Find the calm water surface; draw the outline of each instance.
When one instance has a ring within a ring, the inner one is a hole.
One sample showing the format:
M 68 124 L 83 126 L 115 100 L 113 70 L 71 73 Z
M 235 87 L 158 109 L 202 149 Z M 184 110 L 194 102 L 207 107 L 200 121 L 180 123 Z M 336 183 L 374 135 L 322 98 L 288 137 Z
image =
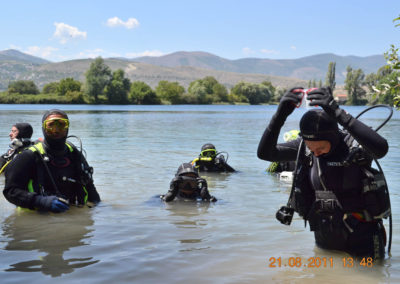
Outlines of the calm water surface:
M 275 218 L 275 211 L 287 201 L 290 185 L 264 172 L 269 163 L 256 158 L 257 143 L 277 106 L 57 106 L 68 112 L 71 122 L 70 134 L 81 137 L 89 162 L 95 169 L 94 180 L 103 201 L 97 208 L 74 208 L 63 214 L 41 214 L 34 212 L 19 211 L 0 195 L 0 283 L 48 283 L 55 280 L 59 283 L 236 283 L 309 283 L 320 281 L 331 283 L 354 281 L 369 283 L 400 283 L 400 216 L 399 201 L 400 173 L 397 166 L 400 156 L 400 114 L 396 111 L 390 122 L 379 132 L 389 140 L 390 151 L 381 161 L 391 192 L 394 226 L 392 256 L 368 269 L 357 264 L 351 268 L 343 266 L 344 253 L 322 250 L 315 247 L 313 235 L 297 215 L 290 227 L 279 224 Z M 197 204 L 188 202 L 164 204 L 156 196 L 168 191 L 170 181 L 180 163 L 189 161 L 197 156 L 202 145 L 208 142 L 214 143 L 219 151 L 228 151 L 229 163 L 240 172 L 231 174 L 205 175 L 212 195 L 220 199 L 214 204 Z M 9 142 L 8 135 L 11 125 L 16 122 L 30 122 L 34 128 L 34 138 L 42 137 L 40 123 L 43 111 L 55 106 L 43 105 L 0 105 L 0 144 L 5 152 Z M 363 116 L 363 121 L 375 128 L 389 113 L 384 109 L 375 109 Z M 298 121 L 305 110 L 300 108 L 289 117 L 283 131 L 298 128 Z M 333 269 L 329 264 L 314 268 L 304 267 L 310 257 L 332 259 Z M 302 258 L 301 268 L 285 266 L 292 257 Z M 282 267 L 270 268 L 270 257 L 282 258 Z M 355 116 L 365 107 L 346 107 Z M 0 180 L 0 188 L 4 187 L 4 176 Z

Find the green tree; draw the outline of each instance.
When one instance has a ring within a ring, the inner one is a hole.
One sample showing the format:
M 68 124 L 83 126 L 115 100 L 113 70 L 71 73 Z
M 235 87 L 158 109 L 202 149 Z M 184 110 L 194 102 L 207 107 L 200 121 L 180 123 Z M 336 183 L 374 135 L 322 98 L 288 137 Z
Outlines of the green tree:
M 51 82 L 45 85 L 44 86 L 42 90 L 42 93 L 47 94 L 55 94 L 57 92 L 57 88 L 59 84 L 59 82 Z
M 56 89 L 57 94 L 63 96 L 67 94 L 69 92 L 80 92 L 81 90 L 81 82 L 77 81 L 72 78 L 67 78 L 60 80 L 60 81 Z
M 365 76 L 364 83 L 368 88 L 369 91 L 373 93 L 375 91 L 374 88 L 379 82 L 381 80 L 392 73 L 394 71 L 390 68 L 387 67 L 389 66 L 384 66 L 379 69 L 378 69 L 377 73 L 371 73 Z
M 347 90 L 349 99 L 348 98 L 347 104 L 354 105 L 358 105 L 365 104 L 365 100 L 361 98 L 365 96 L 366 92 L 362 87 L 364 78 L 365 76 L 362 70 L 361 69 L 353 70 L 349 65 L 346 69 L 347 73 L 345 81 L 345 90 Z
M 243 96 L 247 98 L 249 103 L 252 104 L 257 104 L 264 103 L 268 102 L 271 98 L 271 96 L 268 89 L 265 85 L 261 84 L 257 84 L 244 82 L 240 82 L 234 86 L 230 92 L 238 96 Z
M 104 61 L 101 57 L 97 57 L 91 64 L 89 69 L 86 73 L 86 92 L 89 98 L 93 99 L 97 104 L 99 95 L 102 95 L 106 86 L 108 85 L 112 77 L 111 70 L 104 62 Z
M 392 97 L 391 101 L 393 101 L 393 105 L 397 106 L 398 110 L 400 107 L 400 63 L 399 56 L 398 54 L 399 48 L 396 48 L 392 43 L 390 50 L 384 54 L 388 64 L 386 67 L 388 69 L 394 70 L 396 75 L 389 74 L 386 78 L 382 78 L 374 88 L 375 95 L 378 96 L 380 101 L 389 101 L 387 97 Z M 393 20 L 393 22 L 400 22 L 400 16 Z M 394 26 L 399 28 L 400 24 L 399 23 Z
M 211 104 L 213 101 L 213 96 L 209 93 L 208 92 L 206 84 L 203 83 L 202 80 L 197 80 L 190 83 L 188 90 L 189 95 L 191 95 L 196 98 L 198 104 Z
M 374 92 L 373 95 L 374 103 L 376 102 L 384 104 L 399 106 L 400 108 L 400 104 L 398 102 L 400 98 L 399 96 L 400 92 L 400 72 L 395 71 L 383 77 L 377 82 L 376 87 L 374 85 L 372 88 Z M 396 96 L 399 97 L 396 102 Z
M 171 82 L 164 80 L 161 81 L 160 80 L 156 88 L 156 93 L 158 97 L 171 103 L 172 104 L 180 104 L 182 101 L 182 95 L 184 94 L 185 90 L 183 86 L 179 85 L 179 83 L 177 82 Z
M 130 87 L 130 83 L 129 79 L 125 77 L 124 71 L 121 69 L 117 69 L 119 70 L 114 71 L 112 75 L 112 78 L 108 85 L 105 88 L 104 92 L 107 97 L 109 103 L 112 104 L 123 104 L 127 103 L 128 94 Z
M 269 81 L 264 81 L 260 83 L 265 86 L 266 86 L 270 94 L 271 98 L 271 100 L 276 101 L 277 101 L 276 94 L 277 88 L 273 86 L 271 82 Z
M 205 104 L 209 104 L 215 102 L 228 102 L 228 92 L 225 86 L 219 83 L 215 78 L 211 76 L 206 76 L 208 77 L 191 82 L 189 86 L 188 91 L 190 98 L 196 97 L 198 103 Z
M 39 90 L 33 81 L 29 80 L 17 80 L 19 81 L 10 82 L 8 86 L 8 91 L 9 93 L 26 94 L 31 94 L 35 95 L 39 94 Z
M 156 94 L 149 85 L 142 81 L 134 81 L 131 85 L 129 95 L 129 101 L 134 104 L 160 104 L 160 100 L 157 96 Z
M 325 86 L 329 86 L 333 92 L 336 86 L 335 77 L 335 70 L 336 62 L 330 62 L 328 66 L 328 70 L 326 76 L 325 82 Z
M 216 98 L 216 101 L 223 102 L 227 102 L 228 100 L 228 92 L 227 88 L 223 85 L 219 83 L 213 86 L 213 90 L 214 98 Z

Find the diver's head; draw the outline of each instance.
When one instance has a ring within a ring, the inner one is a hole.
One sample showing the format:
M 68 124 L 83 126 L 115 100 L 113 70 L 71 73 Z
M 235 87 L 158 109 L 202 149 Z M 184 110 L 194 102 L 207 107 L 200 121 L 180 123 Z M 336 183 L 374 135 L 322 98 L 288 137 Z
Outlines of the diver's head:
M 203 157 L 208 157 L 215 158 L 217 153 L 216 148 L 213 144 L 209 143 L 206 144 L 205 144 L 201 147 L 201 151 L 200 156 Z
M 11 141 L 17 138 L 19 134 L 19 129 L 15 126 L 17 125 L 13 125 L 9 134 L 9 135 Z
M 305 143 L 312 153 L 316 156 L 329 155 L 336 147 L 339 143 L 340 139 L 340 135 L 338 126 L 336 121 L 329 116 L 325 111 L 319 109 L 315 110 L 310 110 L 304 114 L 300 121 L 300 134 L 303 139 Z
M 197 181 L 198 177 L 199 177 L 197 172 L 191 163 L 182 163 L 178 168 L 176 175 L 182 178 L 178 186 L 180 194 L 182 194 L 186 197 L 191 198 L 193 195 L 193 199 L 195 197 L 196 191 L 198 187 L 198 183 Z
M 12 141 L 15 138 L 19 139 L 26 138 L 24 139 L 29 139 L 31 138 L 33 133 L 33 129 L 31 125 L 28 123 L 15 123 L 17 124 L 13 125 L 10 135 L 9 135 Z M 16 135 L 12 137 L 12 133 Z
M 191 163 L 182 163 L 178 168 L 176 173 L 175 176 L 190 176 L 196 178 L 198 177 L 198 173 L 197 172 Z
M 57 150 L 61 150 L 65 148 L 65 143 L 69 128 L 69 120 L 67 115 L 64 111 L 57 109 L 53 109 L 45 112 L 42 118 L 42 130 L 44 137 L 44 142 L 50 149 Z

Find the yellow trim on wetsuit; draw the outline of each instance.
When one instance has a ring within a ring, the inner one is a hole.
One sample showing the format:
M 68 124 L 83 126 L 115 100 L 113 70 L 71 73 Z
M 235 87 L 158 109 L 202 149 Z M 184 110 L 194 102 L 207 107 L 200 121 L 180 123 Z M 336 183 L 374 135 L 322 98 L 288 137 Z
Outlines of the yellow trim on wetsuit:
M 33 152 L 38 151 L 39 151 L 40 154 L 45 154 L 45 150 L 42 142 L 38 142 L 38 143 L 28 148 Z M 86 204 L 88 199 L 88 193 L 85 186 L 82 185 L 82 189 L 84 190 L 85 194 L 84 200 L 84 204 Z M 30 192 L 34 192 L 33 186 L 33 182 L 31 179 L 28 183 L 28 191 Z M 66 143 L 65 143 L 71 153 L 72 151 L 73 153 L 74 149 L 70 144 Z

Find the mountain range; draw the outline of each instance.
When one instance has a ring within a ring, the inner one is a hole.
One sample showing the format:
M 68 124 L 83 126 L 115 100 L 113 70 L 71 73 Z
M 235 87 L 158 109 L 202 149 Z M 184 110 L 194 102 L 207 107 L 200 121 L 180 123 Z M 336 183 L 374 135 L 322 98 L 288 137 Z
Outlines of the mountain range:
M 336 84 L 343 84 L 346 74 L 346 68 L 349 64 L 353 69 L 361 68 L 365 74 L 374 73 L 386 63 L 383 55 L 375 55 L 366 57 L 350 56 L 341 56 L 333 54 L 321 54 L 295 59 L 274 60 L 270 59 L 248 58 L 233 60 L 226 59 L 206 52 L 187 52 L 181 51 L 158 57 L 140 57 L 131 59 L 125 58 L 106 58 L 105 62 L 112 70 L 123 69 L 127 77 L 132 81 L 140 80 L 145 82 L 154 88 L 160 80 L 176 81 L 187 88 L 192 81 L 209 76 L 213 76 L 221 83 L 229 88 L 241 81 L 259 83 L 265 80 L 271 81 L 274 86 L 287 87 L 296 85 L 307 86 L 307 80 L 324 81 L 329 62 L 336 62 Z M 0 52 L 0 90 L 7 89 L 9 82 L 17 80 L 33 80 L 40 89 L 47 83 L 70 77 L 83 82 L 85 78 L 85 73 L 94 59 L 83 59 L 60 62 L 53 62 L 37 57 L 26 54 L 16 50 L 5 50 Z

